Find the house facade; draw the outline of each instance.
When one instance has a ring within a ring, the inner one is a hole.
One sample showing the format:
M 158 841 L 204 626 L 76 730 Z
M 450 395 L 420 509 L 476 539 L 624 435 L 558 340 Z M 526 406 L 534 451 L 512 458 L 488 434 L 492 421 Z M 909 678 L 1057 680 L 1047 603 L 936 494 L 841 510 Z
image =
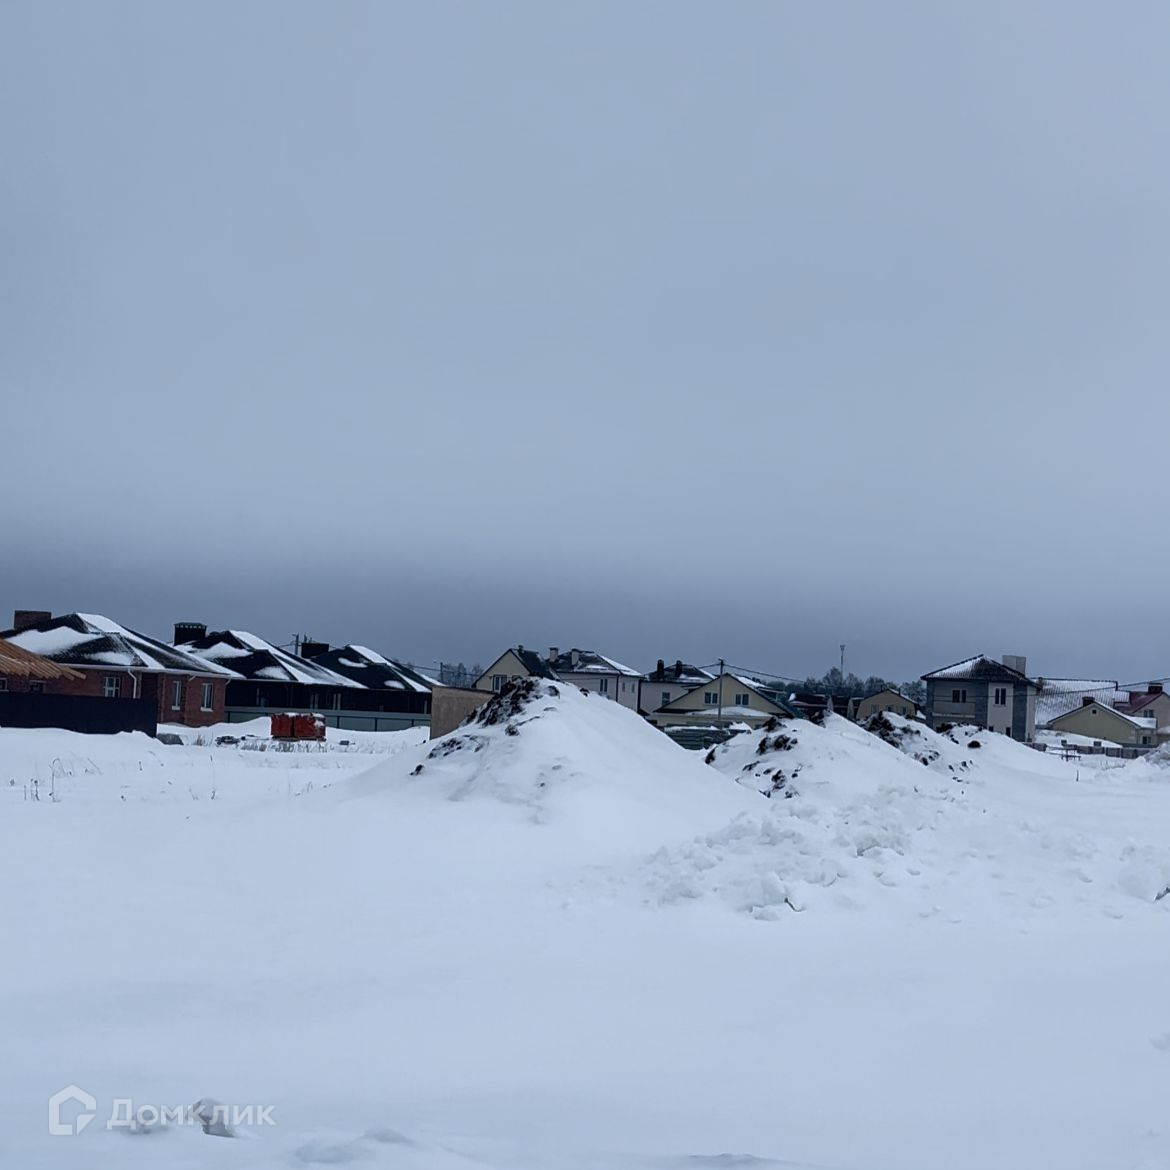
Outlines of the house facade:
M 1048 725 L 1051 731 L 1067 734 L 1072 734 L 1126 746 L 1153 747 L 1159 742 L 1157 722 L 1154 716 L 1135 716 L 1124 713 L 1108 705 L 1086 697 L 1081 705 L 1051 720 Z
M 893 713 L 909 719 L 915 718 L 920 714 L 919 709 L 914 702 L 896 690 L 886 689 L 860 699 L 856 706 L 855 719 L 862 723 L 876 713 Z
M 705 669 L 677 660 L 668 666 L 664 660 L 659 659 L 655 668 L 642 676 L 639 703 L 639 711 L 653 724 L 658 725 L 654 714 L 657 710 L 670 706 L 695 688 L 712 682 L 715 676 Z
M 756 679 L 726 672 L 692 689 L 667 706 L 654 710 L 649 717 L 658 726 L 664 728 L 682 726 L 738 723 L 759 724 L 775 716 L 800 717 L 799 713 L 788 701 L 784 692 Z
M 0 633 L 0 638 L 49 660 L 69 667 L 81 677 L 44 681 L 45 693 L 145 701 L 154 710 L 157 723 L 176 723 L 194 727 L 207 726 L 224 721 L 227 685 L 233 674 L 227 669 L 123 626 L 103 615 L 74 613 L 54 618 L 48 611 L 19 610 L 15 613 L 13 628 Z M 39 682 L 30 678 L 24 685 L 31 689 Z
M 634 711 L 638 710 L 641 675 L 636 671 L 595 651 L 574 649 L 562 653 L 555 647 L 550 648 L 547 657 L 521 646 L 506 650 L 475 682 L 475 690 L 500 691 L 507 682 L 530 677 L 558 680 L 615 701 Z
M 539 653 L 525 648 L 521 645 L 507 650 L 492 663 L 475 682 L 473 689 L 498 692 L 509 682 L 531 677 L 543 678 L 554 681 L 557 677 Z
M 1165 692 L 1163 683 L 1148 683 L 1144 690 L 1130 690 L 1126 692 L 1126 697 L 1114 703 L 1116 709 L 1125 714 L 1141 718 L 1154 718 L 1156 728 L 1170 728 L 1170 695 Z
M 1037 684 L 1025 675 L 1026 659 L 1018 656 L 1004 656 L 1006 661 L 998 662 L 984 655 L 979 655 L 922 676 L 927 692 L 924 714 L 927 724 L 936 729 L 942 725 L 961 724 L 974 725 L 1027 742 L 1035 737 Z

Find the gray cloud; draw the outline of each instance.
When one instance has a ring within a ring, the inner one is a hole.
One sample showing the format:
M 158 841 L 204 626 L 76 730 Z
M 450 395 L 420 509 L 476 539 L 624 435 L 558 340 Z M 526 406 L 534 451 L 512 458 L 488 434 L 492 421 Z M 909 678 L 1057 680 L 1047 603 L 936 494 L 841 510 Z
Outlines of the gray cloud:
M 857 670 L 906 676 L 972 652 L 1026 651 L 1037 669 L 1140 677 L 1170 671 L 1145 609 L 1128 600 L 1165 576 L 1160 510 L 1164 274 L 1168 260 L 1166 10 L 1149 3 L 1110 13 L 1093 4 L 832 6 L 653 4 L 42 5 L 27 1 L 0 13 L 0 378 L 8 442 L 0 522 L 18 556 L 0 568 L 0 601 L 105 610 L 158 633 L 177 617 L 370 642 L 417 660 L 490 658 L 502 642 L 595 644 L 640 666 L 663 654 L 729 658 L 795 675 L 825 668 L 845 640 Z

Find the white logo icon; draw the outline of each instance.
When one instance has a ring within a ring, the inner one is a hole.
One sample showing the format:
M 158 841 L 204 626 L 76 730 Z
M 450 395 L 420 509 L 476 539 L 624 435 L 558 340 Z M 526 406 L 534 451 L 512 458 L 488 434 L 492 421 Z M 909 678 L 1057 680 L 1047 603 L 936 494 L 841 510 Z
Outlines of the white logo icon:
M 95 1098 L 75 1085 L 70 1085 L 58 1092 L 49 1099 L 49 1133 L 53 1136 L 71 1136 L 82 1131 L 96 1114 L 97 1103 Z M 61 1107 L 70 1100 L 80 1104 L 86 1112 L 79 1113 L 74 1123 L 63 1123 L 61 1119 Z

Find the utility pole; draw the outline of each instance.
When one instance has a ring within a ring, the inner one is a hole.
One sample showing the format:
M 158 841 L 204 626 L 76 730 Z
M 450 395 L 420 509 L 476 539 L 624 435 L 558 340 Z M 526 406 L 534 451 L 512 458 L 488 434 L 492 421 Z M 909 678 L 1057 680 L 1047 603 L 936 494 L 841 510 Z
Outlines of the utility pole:
M 721 658 L 719 661 L 720 672 L 718 690 L 718 727 L 723 728 L 723 676 L 725 672 L 725 660 Z
M 842 677 L 842 681 L 844 681 L 845 671 L 845 658 L 846 644 L 840 644 L 840 668 Z

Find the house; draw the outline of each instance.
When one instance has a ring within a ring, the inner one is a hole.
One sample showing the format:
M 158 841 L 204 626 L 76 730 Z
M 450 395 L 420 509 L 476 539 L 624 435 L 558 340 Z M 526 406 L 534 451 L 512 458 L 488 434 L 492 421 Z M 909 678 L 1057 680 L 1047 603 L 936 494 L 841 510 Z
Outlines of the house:
M 531 677 L 555 680 L 557 676 L 538 652 L 526 649 L 521 645 L 507 650 L 488 667 L 473 685 L 473 689 L 499 692 L 510 681 Z
M 1087 695 L 1079 706 L 1049 721 L 1048 728 L 1055 732 L 1078 735 L 1126 746 L 1153 747 L 1159 742 L 1155 715 L 1137 716 L 1124 713 Z
M 1036 701 L 1036 725 L 1042 728 L 1048 727 L 1057 718 L 1081 707 L 1086 698 L 1111 707 L 1128 699 L 1127 693 L 1119 691 L 1117 680 L 1087 679 L 1072 679 L 1043 677 L 1037 679 L 1038 691 Z
M 476 680 L 475 689 L 500 691 L 506 682 L 523 677 L 539 677 L 555 679 L 616 701 L 634 711 L 638 710 L 641 673 L 595 651 L 575 649 L 560 653 L 556 647 L 551 647 L 545 660 L 537 653 L 520 646 L 506 651 Z
M 1118 711 L 1128 715 L 1145 718 L 1153 717 L 1159 729 L 1170 728 L 1170 696 L 1165 692 L 1162 682 L 1151 682 L 1142 690 L 1128 690 L 1123 698 L 1113 704 Z
M 680 659 L 668 666 L 663 659 L 659 659 L 655 669 L 642 675 L 639 702 L 639 709 L 653 724 L 657 722 L 652 712 L 669 706 L 693 689 L 713 681 L 715 676 L 703 668 L 684 663 Z
M 919 708 L 913 701 L 896 690 L 888 688 L 860 699 L 856 706 L 855 717 L 858 722 L 864 722 L 874 714 L 891 712 L 909 719 L 917 718 L 920 714 Z
M 53 692 L 110 699 L 142 700 L 149 704 L 157 722 L 207 726 L 224 720 L 226 685 L 233 675 L 231 670 L 130 629 L 102 615 L 74 613 L 55 618 L 47 611 L 17 610 L 12 630 L 0 632 L 0 638 L 82 674 L 81 680 L 55 680 Z
M 429 695 L 411 700 L 401 688 L 370 687 L 321 663 L 283 649 L 250 632 L 236 629 L 208 632 L 205 624 L 188 622 L 175 624 L 175 645 L 230 668 L 239 676 L 227 685 L 226 706 L 228 722 L 244 722 L 285 711 L 322 714 L 328 726 L 349 730 L 393 730 L 429 723 Z M 309 643 L 325 654 L 329 649 L 324 643 Z M 383 668 L 377 672 L 379 680 L 389 677 Z
M 1005 655 L 1002 663 L 983 655 L 979 655 L 921 676 L 927 687 L 925 719 L 932 728 L 954 724 L 971 724 L 1024 741 L 1031 741 L 1035 736 L 1037 684 L 1026 676 L 1026 660 L 1020 656 Z
M 774 716 L 800 717 L 800 713 L 787 699 L 786 691 L 754 678 L 726 672 L 694 688 L 668 705 L 654 710 L 649 717 L 658 726 L 664 728 L 686 725 L 705 725 L 735 723 L 759 724 Z
M 411 726 L 424 721 L 421 717 L 430 717 L 432 710 L 432 692 L 438 684 L 433 680 L 402 664 L 364 646 L 351 644 L 333 650 L 325 643 L 307 641 L 301 644 L 301 657 L 361 685 L 366 693 L 358 697 L 364 709 L 374 709 L 383 714 L 400 714 L 404 716 L 401 726 Z
M 826 712 L 836 714 L 849 719 L 855 719 L 858 702 L 856 698 L 847 694 L 831 694 L 800 692 L 788 692 L 788 702 L 805 717 L 823 719 Z

